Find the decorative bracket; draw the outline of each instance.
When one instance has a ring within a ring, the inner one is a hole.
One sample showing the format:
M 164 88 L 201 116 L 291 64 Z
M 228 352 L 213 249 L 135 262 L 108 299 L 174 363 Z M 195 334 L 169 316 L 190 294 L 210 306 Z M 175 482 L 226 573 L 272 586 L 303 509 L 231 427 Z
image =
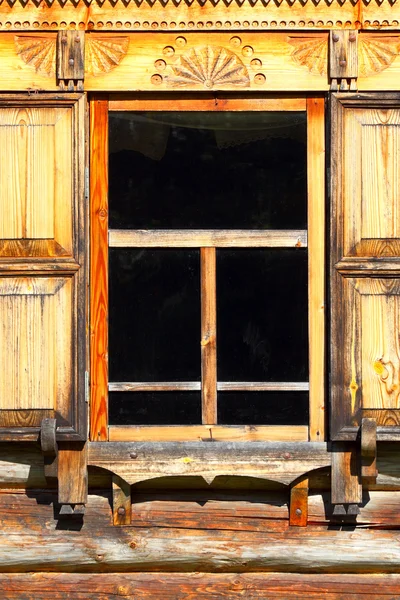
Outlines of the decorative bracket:
M 334 506 L 333 514 L 337 516 L 355 515 L 359 513 L 359 506 L 362 502 L 362 492 L 363 486 L 376 482 L 377 474 L 377 424 L 374 418 L 362 418 L 360 432 L 360 448 L 354 443 L 332 443 L 332 502 Z
M 58 444 L 56 438 L 56 419 L 44 418 L 41 424 L 40 441 L 44 459 L 44 470 L 46 480 L 50 483 L 58 482 L 58 500 L 61 505 L 60 515 L 83 515 L 87 497 L 87 443 L 80 443 L 66 442 Z
M 44 458 L 44 472 L 47 483 L 52 483 L 57 480 L 58 462 L 58 447 L 56 439 L 56 419 L 48 418 L 42 419 L 40 437 L 41 447 Z
M 363 418 L 361 424 L 361 473 L 362 483 L 365 484 L 376 483 L 377 474 L 377 424 L 375 419 L 371 418 Z
M 331 91 L 338 91 L 342 92 L 353 91 L 357 91 L 358 63 L 358 34 L 357 30 L 331 30 L 329 41 L 329 71 L 330 87 Z
M 308 504 L 309 482 L 308 477 L 303 477 L 291 486 L 290 495 L 289 522 L 291 526 L 306 527 L 308 518 Z
M 85 31 L 63 30 L 58 32 L 57 41 L 56 68 L 57 80 L 60 90 L 69 92 L 78 91 L 83 91 L 85 44 Z
M 131 525 L 131 485 L 116 475 L 113 475 L 112 482 L 113 508 L 113 525 Z

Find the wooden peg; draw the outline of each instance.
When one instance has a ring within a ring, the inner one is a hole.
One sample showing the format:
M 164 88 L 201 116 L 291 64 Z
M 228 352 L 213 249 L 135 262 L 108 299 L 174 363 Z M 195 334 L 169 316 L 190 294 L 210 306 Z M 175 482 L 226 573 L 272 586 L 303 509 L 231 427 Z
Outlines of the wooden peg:
M 308 518 L 308 499 L 309 485 L 308 478 L 303 478 L 296 483 L 292 484 L 290 492 L 289 522 L 291 526 L 306 527 Z
M 41 448 L 44 458 L 44 473 L 47 483 L 55 483 L 58 476 L 58 447 L 56 439 L 56 419 L 52 418 L 44 418 L 41 423 L 40 440 Z
M 377 424 L 375 419 L 371 418 L 363 418 L 361 424 L 361 471 L 362 483 L 365 484 L 376 483 L 377 474 Z
M 131 525 L 131 486 L 117 475 L 113 475 L 112 483 L 113 501 L 113 521 L 114 525 Z

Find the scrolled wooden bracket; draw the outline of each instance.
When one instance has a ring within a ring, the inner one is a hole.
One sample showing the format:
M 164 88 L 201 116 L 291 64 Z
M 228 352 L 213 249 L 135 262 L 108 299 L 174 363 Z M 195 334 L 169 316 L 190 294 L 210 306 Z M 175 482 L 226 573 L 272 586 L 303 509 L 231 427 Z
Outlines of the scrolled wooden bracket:
M 331 91 L 340 92 L 357 91 L 358 63 L 358 34 L 357 30 L 331 30 L 329 40 L 329 71 L 330 87 Z
M 291 486 L 290 493 L 289 522 L 290 526 L 306 527 L 308 518 L 308 501 L 309 483 L 308 476 L 295 483 Z
M 363 418 L 361 424 L 361 473 L 362 483 L 365 484 L 376 483 L 376 479 L 378 474 L 377 469 L 377 424 L 375 419 L 371 418 Z
M 58 31 L 57 39 L 56 70 L 57 82 L 61 91 L 66 91 L 70 92 L 77 91 L 83 91 L 84 87 L 84 77 L 85 35 L 85 31 L 68 30 Z

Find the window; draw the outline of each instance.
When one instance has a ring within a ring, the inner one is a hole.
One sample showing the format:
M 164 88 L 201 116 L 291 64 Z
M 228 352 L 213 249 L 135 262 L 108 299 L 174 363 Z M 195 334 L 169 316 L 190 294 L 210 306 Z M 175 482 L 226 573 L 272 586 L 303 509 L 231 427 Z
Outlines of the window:
M 91 104 L 92 241 L 91 300 L 92 336 L 92 439 L 121 441 L 256 440 L 306 441 L 324 438 L 324 98 L 225 98 L 94 99 Z

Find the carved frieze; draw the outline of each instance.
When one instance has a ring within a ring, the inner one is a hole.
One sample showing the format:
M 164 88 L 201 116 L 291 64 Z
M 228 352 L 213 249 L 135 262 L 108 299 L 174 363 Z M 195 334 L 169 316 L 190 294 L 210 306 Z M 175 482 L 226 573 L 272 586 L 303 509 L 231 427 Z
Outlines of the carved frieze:
M 158 58 L 154 64 L 157 71 L 151 78 L 151 82 L 156 86 L 163 84 L 170 88 L 198 87 L 208 89 L 230 87 L 250 87 L 252 83 L 263 84 L 266 79 L 264 74 L 256 72 L 262 67 L 262 61 L 258 58 L 254 58 L 254 50 L 252 46 L 243 44 L 240 36 L 233 36 L 229 42 L 232 49 L 215 45 L 196 46 L 187 48 L 187 39 L 182 36 L 177 36 L 174 45 L 165 46 L 163 50 L 163 58 Z

